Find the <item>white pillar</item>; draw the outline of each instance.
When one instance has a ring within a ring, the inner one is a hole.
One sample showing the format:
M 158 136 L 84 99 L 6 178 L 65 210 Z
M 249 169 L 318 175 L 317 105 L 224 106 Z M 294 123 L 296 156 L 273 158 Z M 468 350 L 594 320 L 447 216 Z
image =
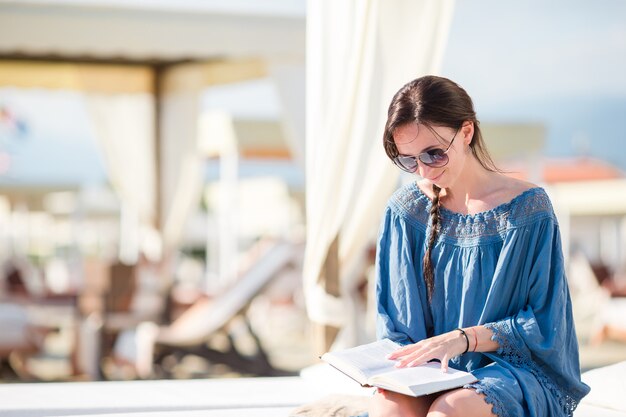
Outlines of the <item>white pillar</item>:
M 608 217 L 601 220 L 600 227 L 600 258 L 602 262 L 612 270 L 618 265 L 618 256 L 617 252 L 618 244 L 618 238 L 619 230 L 616 223 L 616 218 Z
M 273 81 L 279 96 L 281 105 L 281 120 L 284 132 L 294 159 L 300 168 L 304 169 L 305 127 L 305 68 L 303 64 L 299 62 L 290 63 L 280 62 L 272 62 L 270 66 L 270 75 Z
M 237 275 L 238 241 L 239 234 L 238 227 L 238 164 L 239 160 L 236 136 L 231 116 L 225 112 L 216 110 L 208 110 L 203 112 L 200 118 L 199 139 L 201 152 L 207 157 L 218 156 L 220 163 L 220 167 L 215 219 L 217 224 L 214 228 L 211 219 L 207 219 L 207 256 L 206 285 L 208 291 L 215 291 L 231 282 Z M 211 256 L 212 249 L 209 245 L 217 241 L 218 245 L 217 259 Z M 217 240 L 209 235 L 215 232 L 217 228 Z M 217 268 L 207 263 L 217 261 Z M 217 269 L 217 282 L 211 282 L 215 275 Z
M 238 156 L 235 142 L 234 135 L 225 135 L 224 139 L 224 146 L 220 155 L 219 200 L 218 208 L 219 248 L 219 268 L 220 284 L 226 286 L 235 279 L 237 274 L 238 240 L 239 235 L 237 218 L 238 206 L 237 196 L 238 192 Z

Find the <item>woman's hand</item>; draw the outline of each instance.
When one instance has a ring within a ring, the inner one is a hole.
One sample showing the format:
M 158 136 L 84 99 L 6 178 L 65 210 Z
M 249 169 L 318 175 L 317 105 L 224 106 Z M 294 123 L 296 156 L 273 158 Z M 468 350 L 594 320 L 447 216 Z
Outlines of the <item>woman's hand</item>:
M 412 367 L 420 365 L 437 358 L 441 363 L 441 368 L 443 372 L 447 372 L 448 368 L 448 361 L 452 358 L 461 354 L 466 350 L 467 342 L 465 336 L 457 329 L 447 333 L 423 340 L 417 343 L 405 346 L 393 352 L 387 356 L 387 359 L 397 360 L 396 367 Z

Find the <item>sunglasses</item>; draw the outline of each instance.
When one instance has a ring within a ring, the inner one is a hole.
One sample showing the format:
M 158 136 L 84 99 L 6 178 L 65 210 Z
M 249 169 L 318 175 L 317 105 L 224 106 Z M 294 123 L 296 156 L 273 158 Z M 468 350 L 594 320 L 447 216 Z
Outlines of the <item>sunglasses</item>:
M 441 148 L 436 148 L 423 152 L 416 156 L 408 155 L 399 155 L 393 158 L 394 164 L 406 172 L 413 173 L 417 171 L 418 166 L 418 162 L 433 168 L 440 168 L 445 166 L 448 164 L 449 160 L 447 153 L 452 145 L 460 128 L 455 133 L 448 146 L 445 150 Z

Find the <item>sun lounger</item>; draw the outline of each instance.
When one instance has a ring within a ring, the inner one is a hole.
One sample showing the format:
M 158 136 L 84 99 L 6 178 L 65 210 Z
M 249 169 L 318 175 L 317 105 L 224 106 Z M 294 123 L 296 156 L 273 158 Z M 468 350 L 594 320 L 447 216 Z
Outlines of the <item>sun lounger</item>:
M 152 377 L 150 370 L 145 368 L 145 355 L 154 356 L 157 373 L 167 372 L 162 365 L 166 357 L 173 355 L 179 359 L 184 355 L 191 354 L 199 356 L 214 364 L 225 364 L 235 371 L 249 375 L 268 376 L 285 375 L 290 373 L 277 369 L 271 365 L 268 356 L 248 319 L 246 312 L 251 303 L 281 270 L 294 261 L 295 247 L 292 242 L 278 241 L 268 245 L 256 261 L 235 283 L 220 294 L 216 296 L 199 300 L 170 325 L 155 330 L 148 325 L 138 328 L 139 332 L 132 336 L 137 352 L 132 359 L 138 366 L 139 377 Z M 229 330 L 229 325 L 236 320 L 242 321 L 247 335 L 254 343 L 256 352 L 252 355 L 244 353 L 237 345 L 235 338 Z M 219 337 L 227 342 L 226 349 L 216 349 L 211 346 L 212 338 Z M 165 373 L 158 376 L 170 376 Z
M 626 322 L 624 318 L 626 311 L 626 305 L 623 299 L 612 298 L 608 291 L 599 285 L 589 262 L 583 253 L 577 252 L 572 254 L 569 261 L 568 278 L 572 300 L 574 317 L 578 336 L 584 342 L 588 342 L 606 325 L 613 325 L 617 324 L 626 327 Z

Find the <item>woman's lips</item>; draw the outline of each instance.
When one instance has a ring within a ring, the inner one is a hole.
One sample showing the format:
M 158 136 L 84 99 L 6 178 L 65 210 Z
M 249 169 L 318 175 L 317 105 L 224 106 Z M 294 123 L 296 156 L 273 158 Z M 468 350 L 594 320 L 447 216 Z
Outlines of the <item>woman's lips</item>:
M 431 182 L 435 182 L 436 180 L 440 179 L 440 178 L 444 173 L 445 172 L 440 172 L 442 173 L 437 176 L 433 178 L 427 178 L 427 180 Z

